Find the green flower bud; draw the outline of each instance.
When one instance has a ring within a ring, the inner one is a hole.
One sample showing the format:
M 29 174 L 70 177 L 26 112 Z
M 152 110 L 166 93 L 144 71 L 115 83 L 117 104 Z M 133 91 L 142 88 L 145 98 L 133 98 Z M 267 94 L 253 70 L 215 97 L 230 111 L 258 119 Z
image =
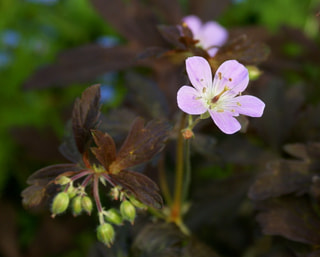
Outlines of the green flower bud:
M 62 176 L 58 178 L 55 182 L 57 184 L 61 185 L 65 185 L 69 183 L 70 183 L 71 179 L 69 177 L 65 176 Z
M 248 69 L 249 75 L 249 79 L 251 80 L 255 80 L 259 78 L 262 73 L 258 68 L 259 67 L 249 65 L 245 67 Z
M 92 215 L 91 214 L 93 207 L 92 201 L 90 197 L 86 196 L 83 196 L 81 200 L 81 204 L 84 211 L 87 212 L 88 215 Z
M 136 212 L 135 208 L 132 203 L 126 200 L 122 202 L 120 206 L 120 211 L 123 218 L 123 219 L 127 220 L 133 224 L 134 221 L 136 216 Z
M 137 199 L 132 196 L 130 196 L 129 199 L 132 204 L 136 207 L 140 209 L 147 209 L 147 206 L 139 201 Z
M 109 210 L 104 212 L 105 219 L 109 222 L 110 222 L 117 225 L 121 225 L 123 221 L 122 217 L 119 212 L 119 211 L 113 208 L 109 209 Z
M 82 196 L 76 196 L 72 201 L 72 211 L 74 216 L 75 216 L 79 215 L 82 211 Z
M 103 243 L 109 247 L 111 246 L 111 245 L 114 241 L 115 233 L 114 229 L 112 225 L 108 223 L 104 223 L 100 225 L 99 225 L 97 229 L 97 237 L 99 241 Z
M 54 198 L 51 208 L 52 215 L 53 219 L 57 214 L 60 214 L 64 212 L 68 207 L 69 203 L 69 198 L 70 200 L 68 193 L 64 192 L 59 192 Z
M 67 192 L 70 198 L 70 199 L 74 197 L 74 195 L 75 197 L 77 193 L 77 189 L 71 184 L 68 189 Z

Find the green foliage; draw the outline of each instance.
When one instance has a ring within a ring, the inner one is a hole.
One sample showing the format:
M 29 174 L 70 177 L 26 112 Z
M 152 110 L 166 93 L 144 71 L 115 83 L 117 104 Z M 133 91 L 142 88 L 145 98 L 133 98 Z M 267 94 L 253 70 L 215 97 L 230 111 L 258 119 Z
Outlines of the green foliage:
M 257 24 L 265 26 L 271 30 L 276 31 L 283 25 L 287 25 L 307 30 L 307 32 L 312 33 L 314 37 L 317 24 L 313 21 L 316 21 L 315 12 L 311 11 L 316 9 L 316 1 L 310 0 L 300 1 L 302 0 L 272 0 L 264 1 L 246 0 L 236 4 L 225 13 L 222 18 L 222 23 L 232 27 L 247 24 Z

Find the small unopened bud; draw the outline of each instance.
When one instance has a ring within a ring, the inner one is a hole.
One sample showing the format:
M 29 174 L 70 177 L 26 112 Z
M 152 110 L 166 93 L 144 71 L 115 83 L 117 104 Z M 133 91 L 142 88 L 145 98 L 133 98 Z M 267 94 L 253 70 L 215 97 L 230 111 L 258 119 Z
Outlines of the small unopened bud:
M 70 199 L 74 197 L 74 195 L 75 197 L 77 193 L 77 189 L 71 184 L 68 189 L 67 192 L 70 198 Z
M 82 211 L 82 197 L 80 196 L 76 196 L 72 201 L 72 211 L 74 216 L 75 216 L 79 215 Z
M 91 214 L 93 207 L 92 201 L 90 197 L 86 196 L 83 196 L 81 200 L 81 205 L 84 211 L 87 212 L 88 215 L 92 215 Z
M 186 139 L 190 139 L 194 137 L 194 134 L 192 130 L 188 128 L 186 130 L 185 128 L 182 132 L 183 138 Z
M 123 219 L 127 220 L 133 224 L 136 216 L 136 212 L 135 208 L 132 203 L 131 203 L 127 200 L 126 200 L 122 202 L 120 206 L 120 211 L 123 218 Z
M 68 208 L 69 202 L 69 197 L 68 193 L 64 192 L 59 192 L 54 198 L 51 208 L 52 215 L 53 219 L 57 214 L 60 214 L 64 212 Z
M 117 210 L 113 208 L 109 209 L 109 210 L 104 212 L 105 218 L 107 221 L 112 223 L 116 225 L 121 225 L 123 221 L 123 219 L 118 210 Z
M 115 233 L 114 229 L 112 225 L 108 223 L 104 223 L 100 225 L 99 225 L 97 229 L 97 237 L 99 241 L 103 243 L 109 247 L 110 247 L 114 240 L 115 234 Z
M 55 182 L 55 183 L 60 185 L 64 185 L 68 184 L 71 180 L 69 177 L 65 176 L 62 176 L 58 178 Z
M 136 207 L 140 209 L 146 209 L 147 207 L 146 205 L 142 203 L 132 196 L 130 196 L 129 199 L 132 204 Z
M 118 200 L 119 199 L 120 191 L 118 186 L 116 186 L 112 188 L 111 191 L 111 195 L 114 200 Z
M 259 78 L 262 73 L 260 69 L 259 71 L 259 68 L 255 66 L 251 65 L 246 66 L 247 70 L 248 68 L 249 75 L 249 79 L 251 80 L 255 80 Z

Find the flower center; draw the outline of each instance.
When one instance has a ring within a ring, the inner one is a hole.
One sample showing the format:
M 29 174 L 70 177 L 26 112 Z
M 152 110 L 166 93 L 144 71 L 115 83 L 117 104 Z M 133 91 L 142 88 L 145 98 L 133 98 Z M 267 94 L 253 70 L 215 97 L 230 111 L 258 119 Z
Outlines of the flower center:
M 225 109 L 221 108 L 221 104 L 219 104 L 219 100 L 220 100 L 222 95 L 229 90 L 231 89 L 226 86 L 225 86 L 223 90 L 218 94 L 212 97 L 210 95 L 207 99 L 207 102 L 208 108 L 212 110 L 215 109 L 219 112 L 223 112 L 224 110 Z

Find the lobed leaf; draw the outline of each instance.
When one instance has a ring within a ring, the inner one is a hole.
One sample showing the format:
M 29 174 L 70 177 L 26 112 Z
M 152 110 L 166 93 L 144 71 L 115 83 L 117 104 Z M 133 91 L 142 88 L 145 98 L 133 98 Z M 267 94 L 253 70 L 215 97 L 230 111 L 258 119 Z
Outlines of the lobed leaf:
M 91 132 L 90 130 L 95 128 L 98 122 L 100 114 L 100 85 L 93 85 L 85 90 L 82 94 L 81 99 L 76 99 L 73 110 L 72 117 L 72 128 L 76 144 L 78 149 L 80 153 L 84 153 L 91 141 Z
M 30 184 L 34 184 L 36 181 L 41 180 L 50 181 L 54 179 L 63 173 L 68 172 L 76 172 L 81 170 L 81 168 L 76 164 L 56 164 L 58 165 L 53 165 L 45 167 L 36 171 L 27 179 L 27 183 Z
M 258 177 L 251 187 L 249 191 L 249 197 L 254 200 L 263 200 L 272 197 L 276 197 L 287 194 L 294 193 L 300 194 L 304 193 L 308 191 L 311 183 L 312 178 L 312 174 L 308 170 L 308 166 L 305 162 L 292 160 L 281 160 L 270 163 L 267 170 L 258 176 Z
M 159 31 L 166 41 L 167 41 L 179 49 L 186 50 L 186 46 L 181 41 L 181 37 L 182 35 L 178 27 L 176 26 L 159 25 L 158 28 Z
M 320 220 L 318 216 L 312 208 L 309 202 L 306 198 L 290 197 L 284 197 L 282 198 L 274 199 L 260 203 L 256 206 L 262 211 L 258 214 L 257 219 L 263 229 L 263 233 L 270 235 L 279 235 L 291 240 L 308 244 L 316 245 L 320 245 Z
M 92 147 L 91 149 L 98 161 L 104 166 L 107 171 L 108 169 L 110 164 L 115 160 L 116 156 L 116 148 L 114 140 L 112 139 L 110 135 L 97 130 L 93 130 L 92 132 L 93 138 L 97 146 L 98 147 Z
M 145 126 L 142 118 L 136 118 L 126 139 L 121 148 L 117 154 L 116 159 L 111 165 L 109 169 L 110 173 L 117 173 L 122 170 L 136 165 L 141 164 L 151 159 L 152 157 L 163 149 L 165 140 L 169 137 L 169 127 L 168 123 L 160 121 L 151 121 Z
M 163 203 L 162 197 L 159 193 L 159 188 L 156 183 L 146 176 L 140 173 L 126 170 L 123 170 L 117 174 L 109 174 L 110 177 L 115 184 L 121 185 L 125 190 L 132 194 L 141 202 L 145 204 L 154 208 L 160 209 L 162 207 Z
M 135 46 L 117 46 L 108 48 L 94 44 L 89 44 L 65 51 L 59 55 L 56 62 L 47 66 L 40 68 L 24 83 L 23 87 L 26 89 L 41 89 L 56 86 L 61 87 L 75 83 L 88 83 L 95 79 L 98 76 L 110 71 L 121 70 L 134 66 L 135 62 L 135 57 L 138 52 Z
M 231 38 L 227 43 L 220 48 L 216 55 L 214 59 L 219 65 L 226 60 L 232 59 L 236 59 L 240 62 L 246 64 L 257 64 L 261 62 L 266 60 L 269 54 L 269 50 L 267 46 L 260 42 L 252 41 L 246 34 L 242 34 L 234 38 Z

